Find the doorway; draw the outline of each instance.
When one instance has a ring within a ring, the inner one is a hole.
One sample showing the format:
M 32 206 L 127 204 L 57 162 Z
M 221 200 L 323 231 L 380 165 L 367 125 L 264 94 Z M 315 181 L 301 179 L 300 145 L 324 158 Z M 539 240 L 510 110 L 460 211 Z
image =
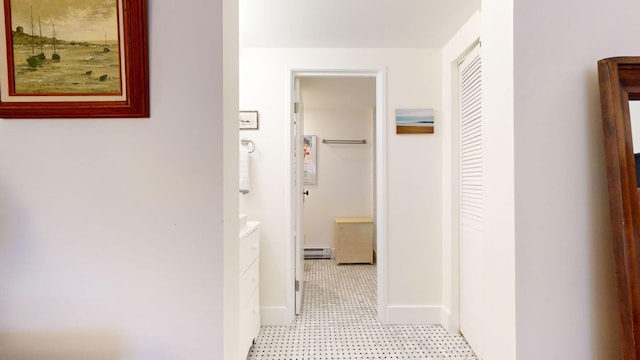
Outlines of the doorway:
M 375 180 L 373 173 L 375 162 L 375 77 L 307 77 L 300 80 L 302 118 L 304 122 L 303 167 L 304 202 L 302 209 L 306 277 L 312 266 L 309 261 L 316 263 L 328 258 L 335 259 L 343 264 L 356 263 L 373 263 L 375 250 L 375 232 L 372 227 L 375 210 Z M 349 225 L 366 233 L 362 238 L 363 242 L 355 246 L 353 237 L 345 244 L 348 248 L 336 248 L 334 234 L 335 218 L 364 219 L 362 225 Z M 328 266 L 337 264 L 332 261 L 325 261 Z
M 310 198 L 314 196 L 314 192 L 318 192 L 322 183 L 322 166 L 317 168 L 317 184 L 304 184 L 304 168 L 302 154 L 305 134 L 314 135 L 305 130 L 305 104 L 302 89 L 305 83 L 319 85 L 319 89 L 332 83 L 352 79 L 356 82 L 368 82 L 374 86 L 375 100 L 373 106 L 374 111 L 370 109 L 370 149 L 371 155 L 370 169 L 371 175 L 368 208 L 374 222 L 374 241 L 376 252 L 377 306 L 378 321 L 385 322 L 386 292 L 386 219 L 385 208 L 386 182 L 384 178 L 385 168 L 384 154 L 386 147 L 384 70 L 343 70 L 313 71 L 291 70 L 291 140 L 293 145 L 291 154 L 292 172 L 292 225 L 291 238 L 292 260 L 289 268 L 293 278 L 289 299 L 292 299 L 291 311 L 293 316 L 301 303 L 304 286 L 304 248 L 320 244 L 323 247 L 332 248 L 333 234 L 332 219 L 342 215 L 327 213 L 320 222 L 325 224 L 321 235 L 315 232 L 309 241 L 305 241 L 304 230 L 318 231 L 305 225 L 304 194 L 309 194 Z M 319 123 L 317 128 L 311 128 L 312 133 L 319 130 L 331 125 Z M 330 159 L 329 155 L 332 150 L 328 148 L 319 148 Z M 322 136 L 316 136 L 317 145 L 322 143 Z M 368 210 L 356 209 L 349 209 L 355 213 Z M 353 97 L 341 101 L 354 102 Z M 349 152 L 341 149 L 343 155 Z M 323 153 L 318 155 L 322 161 Z M 320 100 L 328 97 L 319 97 Z

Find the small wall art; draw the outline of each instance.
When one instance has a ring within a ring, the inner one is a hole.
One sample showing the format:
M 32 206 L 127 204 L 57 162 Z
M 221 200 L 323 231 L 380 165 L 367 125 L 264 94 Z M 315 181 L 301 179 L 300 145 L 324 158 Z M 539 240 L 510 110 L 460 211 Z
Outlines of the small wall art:
M 239 116 L 239 126 L 240 130 L 257 130 L 259 126 L 259 118 L 258 111 L 240 111 Z
M 396 134 L 434 134 L 434 109 L 396 109 Z
M 317 137 L 314 135 L 305 135 L 304 138 L 303 150 L 304 158 L 304 184 L 309 184 L 313 185 L 317 184 L 316 152 L 317 144 Z

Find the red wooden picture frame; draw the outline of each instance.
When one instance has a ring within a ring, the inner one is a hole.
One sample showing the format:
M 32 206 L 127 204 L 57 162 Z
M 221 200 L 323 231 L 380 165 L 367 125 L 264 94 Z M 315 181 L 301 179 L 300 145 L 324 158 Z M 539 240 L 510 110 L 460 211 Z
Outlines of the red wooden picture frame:
M 150 116 L 149 93 L 149 84 L 148 25 L 146 0 L 116 0 L 118 5 L 120 66 L 121 78 L 121 93 L 116 96 L 90 96 L 93 94 L 37 94 L 26 96 L 14 92 L 13 31 L 11 21 L 11 0 L 4 0 L 4 25 L 0 30 L 4 32 L 4 41 L 0 43 L 0 56 L 6 65 L 0 68 L 0 74 L 4 74 L 4 84 L 0 84 L 0 118 L 26 119 L 53 118 L 142 118 Z M 33 29 L 33 14 L 31 27 Z
M 618 299 L 618 309 L 621 334 L 622 360 L 640 360 L 640 203 L 638 181 L 636 177 L 636 167 L 640 165 L 635 163 L 632 135 L 632 125 L 629 107 L 629 100 L 640 101 L 640 57 L 616 57 L 599 60 L 598 65 L 599 83 L 609 195 L 609 202 L 616 284 Z

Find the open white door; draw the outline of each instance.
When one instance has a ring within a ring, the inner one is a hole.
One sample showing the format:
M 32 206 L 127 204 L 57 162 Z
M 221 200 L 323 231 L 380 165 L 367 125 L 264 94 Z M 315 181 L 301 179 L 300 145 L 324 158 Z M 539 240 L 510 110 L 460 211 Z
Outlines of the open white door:
M 294 223 L 295 251 L 295 314 L 300 314 L 301 310 L 302 298 L 304 283 L 304 241 L 303 206 L 304 198 L 303 194 L 304 188 L 304 177 L 303 179 L 304 165 L 303 147 L 304 137 L 304 129 L 302 105 L 300 83 L 300 79 L 296 77 L 294 81 L 293 128 L 294 149 L 293 156 L 294 203 L 295 205 L 294 211 L 295 217 Z

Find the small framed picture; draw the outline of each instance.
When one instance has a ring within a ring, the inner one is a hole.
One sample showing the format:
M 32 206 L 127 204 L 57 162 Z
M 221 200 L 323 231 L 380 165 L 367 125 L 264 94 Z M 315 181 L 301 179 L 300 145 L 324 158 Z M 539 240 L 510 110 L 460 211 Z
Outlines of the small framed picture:
M 314 135 L 305 135 L 303 139 L 303 145 L 304 165 L 303 176 L 304 184 L 308 184 L 313 185 L 317 184 L 317 170 L 316 166 L 317 160 L 316 161 L 317 137 Z
M 396 134 L 434 134 L 434 109 L 396 109 Z
M 239 128 L 242 130 L 257 130 L 259 125 L 258 123 L 259 121 L 258 111 L 240 111 L 239 116 Z

